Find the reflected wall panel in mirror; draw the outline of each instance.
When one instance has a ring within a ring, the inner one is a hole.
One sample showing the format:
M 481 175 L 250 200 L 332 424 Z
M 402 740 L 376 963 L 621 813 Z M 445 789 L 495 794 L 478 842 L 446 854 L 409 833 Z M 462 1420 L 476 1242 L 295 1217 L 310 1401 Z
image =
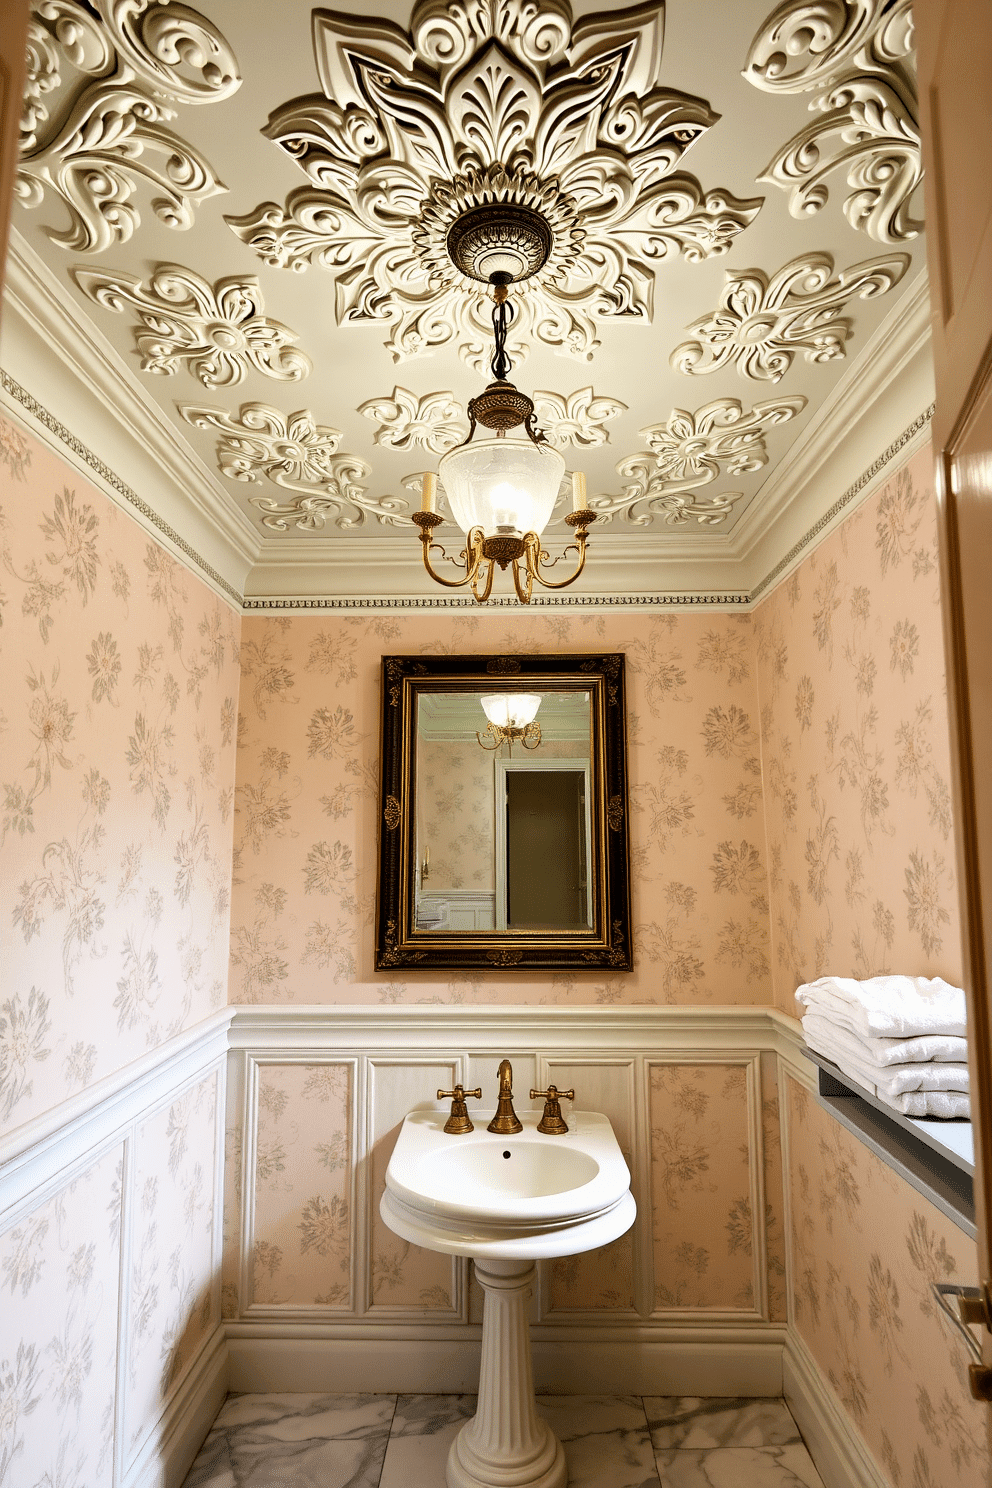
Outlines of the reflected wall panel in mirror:
M 623 655 L 385 657 L 383 663 L 380 843 L 376 964 L 378 970 L 412 967 L 631 968 Z

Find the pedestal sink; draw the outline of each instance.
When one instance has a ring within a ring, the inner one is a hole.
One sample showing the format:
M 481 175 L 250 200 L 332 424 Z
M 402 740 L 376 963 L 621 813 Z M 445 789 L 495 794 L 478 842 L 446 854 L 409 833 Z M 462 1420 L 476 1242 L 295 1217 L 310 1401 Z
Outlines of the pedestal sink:
M 562 1446 L 535 1410 L 527 1308 L 538 1260 L 583 1252 L 614 1240 L 632 1226 L 637 1209 L 629 1189 L 630 1175 L 608 1118 L 596 1112 L 573 1112 L 573 1129 L 563 1136 L 537 1133 L 538 1112 L 520 1112 L 524 1130 L 509 1137 L 485 1131 L 488 1114 L 472 1112 L 478 1128 L 465 1136 L 444 1134 L 444 1113 L 418 1111 L 406 1116 L 387 1170 L 380 1211 L 386 1224 L 404 1239 L 428 1249 L 472 1257 L 485 1298 L 478 1408 L 452 1445 L 446 1472 L 447 1488 L 566 1488 L 568 1474 Z

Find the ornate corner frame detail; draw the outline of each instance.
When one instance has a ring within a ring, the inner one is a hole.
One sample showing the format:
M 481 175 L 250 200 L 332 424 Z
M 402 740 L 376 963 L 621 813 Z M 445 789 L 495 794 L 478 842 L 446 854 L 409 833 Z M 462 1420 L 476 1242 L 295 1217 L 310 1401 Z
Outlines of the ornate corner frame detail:
M 387 656 L 382 658 L 379 869 L 376 914 L 375 970 L 392 971 L 407 965 L 435 969 L 513 970 L 524 974 L 554 970 L 632 969 L 626 741 L 625 658 L 621 653 L 603 655 Z M 417 699 L 420 693 L 487 691 L 503 687 L 587 692 L 591 699 L 591 808 L 593 831 L 590 860 L 594 876 L 594 925 L 589 931 L 434 932 L 416 928 Z
M 368 514 L 384 525 L 404 525 L 410 504 L 405 498 L 369 496 L 363 483 L 371 476 L 371 469 L 360 457 L 338 451 L 341 431 L 317 424 L 309 408 L 286 415 L 266 403 L 243 403 L 237 416 L 222 409 L 197 405 L 176 404 L 181 417 L 196 428 L 216 431 L 220 435 L 215 452 L 220 473 L 237 482 L 257 484 L 266 480 L 283 490 L 298 493 L 293 501 L 280 503 L 267 496 L 250 495 L 249 500 L 261 513 L 262 524 L 273 531 L 320 530 L 332 514 L 338 527 L 347 530 L 362 527 Z
M 746 414 L 739 399 L 717 399 L 694 412 L 674 408 L 669 418 L 639 430 L 650 449 L 626 457 L 615 466 L 625 483 L 621 496 L 593 496 L 589 504 L 605 521 L 617 516 L 638 527 L 646 527 L 659 517 L 669 525 L 685 525 L 693 520 L 702 525 L 715 525 L 733 514 L 735 503 L 743 499 L 742 493 L 724 493 L 699 500 L 691 493 L 714 482 L 725 472 L 732 477 L 761 469 L 768 461 L 765 437 L 768 429 L 791 420 L 805 409 L 807 400 L 800 394 L 755 404 Z
M 801 351 L 810 364 L 843 358 L 853 325 L 840 314 L 853 297 L 868 299 L 886 293 L 900 281 L 911 261 L 907 254 L 896 254 L 859 263 L 833 277 L 834 261 L 830 254 L 814 252 L 796 257 L 771 276 L 758 269 L 729 272 L 716 310 L 700 317 L 687 328 L 696 339 L 679 344 L 670 355 L 670 365 L 687 375 L 704 375 L 735 363 L 740 376 L 753 380 L 778 382 Z
M 55 195 L 69 212 L 70 226 L 65 232 L 46 226 L 47 237 L 68 251 L 97 253 L 130 238 L 141 223 L 140 212 L 133 199 L 142 181 L 156 193 L 150 207 L 159 220 L 177 230 L 191 227 L 198 204 L 227 190 L 203 155 L 166 125 L 177 117 L 174 104 L 206 104 L 229 98 L 242 82 L 231 46 L 210 21 L 185 4 L 167 0 L 151 5 L 133 0 L 92 0 L 92 7 L 73 0 L 36 0 L 29 23 L 25 95 L 15 195 L 26 208 L 39 208 L 46 196 Z M 67 82 L 66 66 L 82 77 Z M 58 108 L 51 107 L 50 95 L 58 95 Z
M 815 117 L 771 159 L 757 179 L 789 192 L 789 212 L 799 218 L 817 213 L 828 200 L 827 176 L 845 170 L 852 191 L 843 204 L 850 226 L 884 244 L 902 243 L 919 235 L 924 223 L 910 214 L 911 200 L 923 176 L 917 89 L 913 56 L 912 0 L 844 0 L 827 6 L 815 0 L 785 0 L 767 18 L 750 47 L 742 75 L 757 88 L 777 94 L 814 93 L 808 108 Z
M 112 273 L 77 267 L 71 272 L 79 288 L 97 304 L 116 313 L 137 312 L 134 336 L 142 371 L 171 377 L 184 366 L 209 390 L 242 383 L 251 369 L 278 381 L 295 382 L 307 376 L 313 367 L 309 357 L 294 345 L 298 338 L 288 327 L 264 316 L 264 301 L 258 280 L 250 276 L 234 276 L 219 280 L 213 286 L 195 271 L 175 264 L 158 264 L 144 284 L 139 276 L 122 272 Z

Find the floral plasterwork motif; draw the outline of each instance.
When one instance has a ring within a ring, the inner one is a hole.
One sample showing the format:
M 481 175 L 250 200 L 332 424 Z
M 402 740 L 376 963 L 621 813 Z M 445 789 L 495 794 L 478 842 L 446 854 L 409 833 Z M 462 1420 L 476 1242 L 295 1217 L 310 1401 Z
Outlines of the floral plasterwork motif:
M 538 390 L 533 395 L 538 423 L 550 443 L 558 447 L 564 447 L 571 444 L 582 447 L 598 446 L 609 442 L 609 433 L 604 424 L 627 411 L 627 405 L 614 398 L 595 394 L 591 385 L 566 395 L 549 390 Z
M 28 208 L 39 207 L 47 194 L 57 195 L 70 214 L 69 230 L 45 229 L 52 241 L 71 251 L 98 252 L 131 237 L 141 220 L 133 198 L 140 181 L 152 187 L 152 212 L 168 226 L 184 229 L 193 225 L 195 207 L 204 199 L 227 190 L 201 153 L 166 126 L 176 116 L 175 103 L 209 103 L 229 97 L 241 84 L 237 63 L 227 42 L 208 20 L 182 3 L 150 5 L 129 0 L 95 0 L 92 9 L 73 0 L 41 0 L 33 6 L 28 32 L 27 69 L 21 131 L 21 162 L 15 185 L 16 197 Z M 66 82 L 66 66 L 83 76 L 74 83 Z M 60 94 L 58 109 L 50 107 L 49 95 Z
M 911 199 L 923 176 L 913 49 L 912 0 L 837 0 L 827 6 L 815 0 L 786 0 L 773 11 L 752 43 L 743 75 L 764 91 L 790 94 L 813 92 L 809 107 L 815 118 L 777 153 L 758 179 L 790 191 L 790 210 L 796 218 L 818 212 L 829 198 L 825 181 L 832 171 L 846 171 L 851 192 L 843 209 L 852 227 L 883 243 L 896 243 L 916 237 L 924 224 L 910 215 Z
M 818 363 L 844 357 L 853 323 L 840 315 L 848 301 L 856 296 L 866 299 L 885 293 L 900 281 L 910 261 L 908 255 L 898 254 L 859 263 L 833 277 L 834 260 L 828 253 L 811 253 L 795 258 L 770 277 L 759 269 L 729 272 L 716 310 L 697 319 L 687 329 L 696 339 L 678 345 L 670 355 L 671 366 L 688 375 L 707 374 L 736 362 L 739 375 L 756 380 L 779 381 L 801 350 L 807 362 Z
M 625 458 L 615 467 L 626 483 L 620 496 L 593 496 L 589 504 L 606 520 L 616 514 L 639 526 L 648 525 L 655 516 L 661 516 L 668 525 L 681 525 L 693 520 L 702 525 L 714 525 L 730 515 L 741 494 L 714 496 L 698 502 L 689 492 L 712 483 L 723 473 L 734 476 L 758 470 L 769 461 L 764 438 L 768 429 L 791 420 L 805 408 L 807 400 L 801 394 L 756 404 L 746 414 L 739 400 L 728 398 L 715 400 L 695 412 L 675 408 L 668 419 L 639 430 L 650 449 Z
M 242 382 L 250 368 L 277 380 L 295 382 L 308 375 L 312 365 L 308 356 L 293 345 L 298 337 L 289 328 L 263 315 L 264 303 L 258 280 L 248 275 L 218 280 L 214 286 L 194 271 L 174 264 L 161 264 L 151 273 L 146 287 L 138 276 L 77 268 L 72 273 L 81 290 L 102 307 L 122 314 L 129 308 L 137 312 L 135 339 L 143 371 L 161 375 L 174 375 L 184 363 L 205 387 L 212 389 Z
M 761 207 L 761 200 L 738 201 L 725 191 L 704 192 L 694 177 L 674 173 L 685 150 L 716 119 L 706 102 L 661 86 L 663 8 L 655 5 L 585 17 L 574 29 L 568 0 L 552 0 L 538 9 L 519 0 L 452 7 L 437 0 L 417 0 L 409 33 L 386 19 L 342 20 L 328 11 L 315 11 L 314 50 L 324 96 L 292 100 L 272 116 L 264 132 L 290 154 L 309 179 L 283 206 L 268 201 L 243 217 L 227 219 L 234 232 L 269 264 L 301 270 L 314 262 L 335 275 L 337 323 L 376 322 L 389 327 L 388 349 L 398 362 L 454 340 L 463 359 L 480 368 L 488 357 L 490 307 L 483 287 L 454 269 L 445 247 L 448 230 L 466 208 L 502 200 L 537 209 L 552 227 L 554 242 L 548 262 L 528 283 L 515 328 L 518 358 L 534 338 L 588 360 L 597 347 L 597 320 L 617 316 L 651 319 L 655 265 L 675 252 L 693 260 L 724 253 Z
M 441 455 L 463 442 L 468 433 L 469 424 L 463 405 L 448 391 L 431 392 L 420 397 L 405 388 L 395 387 L 390 397 L 373 399 L 361 405 L 358 411 L 378 423 L 379 427 L 374 437 L 375 443 L 399 449 L 425 448 Z M 614 398 L 595 394 L 592 385 L 567 395 L 551 390 L 537 390 L 533 396 L 538 424 L 551 444 L 563 448 L 571 444 L 589 447 L 606 443 L 610 439 L 604 423 L 626 411 L 626 405 Z
M 281 504 L 270 497 L 252 496 L 249 501 L 261 511 L 263 525 L 275 531 L 322 529 L 329 515 L 336 514 L 336 525 L 345 530 L 363 525 L 367 512 L 384 524 L 400 525 L 410 504 L 403 498 L 369 496 L 363 483 L 371 474 L 370 467 L 357 456 L 339 452 L 340 431 L 317 424 L 310 410 L 300 410 L 287 416 L 265 403 L 243 403 L 237 417 L 221 409 L 191 405 L 178 405 L 182 417 L 196 428 L 219 431 L 217 450 L 218 467 L 225 476 L 243 483 L 270 481 L 283 490 L 300 493 L 296 500 Z
M 468 422 L 461 404 L 450 391 L 434 391 L 420 397 L 407 389 L 397 386 L 390 397 L 372 399 L 360 405 L 358 411 L 379 425 L 373 438 L 376 444 L 399 449 L 424 448 L 440 454 L 453 448 L 464 440 L 468 432 Z

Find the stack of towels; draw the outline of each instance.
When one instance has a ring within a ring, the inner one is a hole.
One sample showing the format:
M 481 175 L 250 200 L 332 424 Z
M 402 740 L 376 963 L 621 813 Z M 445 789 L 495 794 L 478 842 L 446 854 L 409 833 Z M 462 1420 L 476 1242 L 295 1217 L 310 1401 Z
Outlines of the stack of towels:
M 861 980 L 828 976 L 798 988 L 796 1000 L 804 1010 L 802 1024 L 807 1044 L 898 1112 L 913 1117 L 970 1117 L 968 1069 L 966 1062 L 966 1006 L 964 992 L 938 979 L 890 975 Z

